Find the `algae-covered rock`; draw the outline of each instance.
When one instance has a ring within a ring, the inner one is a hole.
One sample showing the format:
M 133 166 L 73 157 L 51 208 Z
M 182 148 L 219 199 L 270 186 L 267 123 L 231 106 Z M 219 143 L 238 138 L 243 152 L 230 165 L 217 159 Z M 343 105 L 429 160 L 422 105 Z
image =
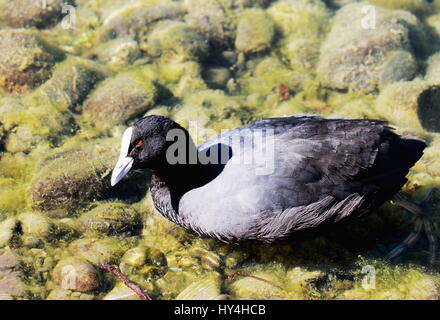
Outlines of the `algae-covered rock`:
M 5 250 L 0 256 L 0 296 L 8 296 L 12 298 L 17 297 L 21 297 L 26 293 L 26 289 L 25 285 L 21 279 L 22 275 L 19 267 L 19 263 L 15 253 L 10 250 Z
M 125 274 L 130 274 L 137 278 L 140 277 L 145 280 L 150 281 L 158 278 L 164 275 L 168 270 L 168 263 L 167 258 L 163 252 L 155 248 L 142 245 L 126 251 L 119 266 L 121 271 Z M 149 287 L 152 283 L 145 283 Z
M 379 77 L 379 86 L 382 87 L 386 86 L 386 85 L 401 81 L 407 81 L 412 79 L 416 76 L 418 69 L 418 65 L 416 61 L 411 53 L 405 51 L 401 52 L 397 51 L 398 52 L 392 52 L 388 55 L 386 60 L 385 65 Z
M 62 260 L 57 264 L 53 271 L 53 277 L 56 283 L 58 283 L 63 289 L 84 292 L 89 292 L 94 290 L 100 286 L 100 278 L 98 273 L 94 266 L 88 262 L 80 258 L 74 257 L 70 257 Z
M 106 189 L 110 187 L 109 177 L 114 160 L 117 156 L 117 147 L 108 141 L 93 141 L 90 143 L 59 150 L 43 161 L 31 184 L 30 197 L 34 208 L 53 215 L 62 216 L 66 216 L 81 207 L 100 197 Z
M 289 293 L 292 298 L 296 295 L 297 298 L 300 299 L 308 298 L 311 294 L 311 284 L 318 281 L 323 278 L 325 274 L 320 271 L 309 271 L 302 269 L 304 268 L 296 267 L 286 272 L 286 281 L 287 279 L 286 289 Z
M 2 53 L 0 57 L 0 84 L 5 87 L 12 89 L 15 87 L 35 87 L 48 79 L 51 73 L 51 69 L 54 64 L 62 55 L 58 52 L 49 46 L 38 36 L 32 32 L 24 29 L 2 29 L 0 32 L 0 50 Z
M 427 63 L 426 73 L 425 76 L 425 80 L 430 81 L 428 82 L 439 83 L 440 81 L 440 54 L 434 54 L 434 55 L 430 57 Z
M 108 79 L 100 84 L 84 103 L 83 111 L 85 119 L 89 122 L 100 128 L 107 128 L 116 125 L 125 123 L 132 118 L 145 112 L 154 105 L 157 95 L 157 91 L 155 86 L 151 80 L 143 76 L 142 72 L 134 71 L 129 71 L 117 75 L 113 78 Z
M 220 276 L 218 273 L 214 273 L 204 278 L 191 284 L 187 287 L 181 292 L 179 294 L 176 298 L 176 300 L 215 300 L 220 294 L 220 287 L 221 285 L 220 280 Z
M 167 20 L 162 22 L 157 25 L 148 37 L 147 47 L 147 51 L 150 55 L 155 57 L 162 56 L 180 56 L 184 59 L 201 59 L 207 56 L 209 52 L 209 45 L 204 36 L 197 30 L 186 23 L 177 21 L 171 21 Z
M 423 193 L 425 193 L 432 187 L 437 187 L 440 183 L 440 162 L 438 162 L 440 146 L 440 137 L 436 136 L 428 145 L 428 148 L 425 149 L 424 154 L 420 161 L 417 162 L 411 171 L 409 184 L 411 188 L 416 190 L 420 187 L 422 187 L 420 191 L 422 194 L 419 196 L 424 197 Z M 433 202 L 427 203 L 428 215 L 435 221 L 439 221 L 439 217 L 438 213 L 440 209 L 440 202 L 438 201 L 439 197 L 433 197 Z
M 81 215 L 81 216 L 78 220 L 78 226 L 81 232 L 93 231 L 104 234 L 111 235 L 127 235 L 138 234 L 142 226 L 141 216 L 136 210 L 122 203 L 102 203 L 95 208 Z
M 307 74 L 298 74 L 289 68 L 290 67 L 275 57 L 265 57 L 258 62 L 248 77 L 244 77 L 238 80 L 238 83 L 242 91 L 249 95 L 256 94 L 263 95 L 278 94 L 279 92 L 280 85 L 284 85 L 292 94 L 302 91 L 303 87 L 310 78 Z
M 231 15 L 236 11 L 240 12 L 242 10 L 246 8 L 263 8 L 267 6 L 268 2 L 267 0 L 220 0 L 222 1 L 214 0 L 207 0 L 203 1 L 195 0 L 183 0 L 183 1 L 189 12 L 204 9 L 220 9 L 224 10 L 226 15 Z
M 417 18 L 410 13 L 405 11 L 383 9 L 379 7 L 373 7 L 375 20 L 371 21 L 365 16 L 364 9 L 367 3 L 362 2 L 348 5 L 339 10 L 333 22 L 332 29 L 322 47 L 317 71 L 321 81 L 325 86 L 336 89 L 348 89 L 370 91 L 376 89 L 384 72 L 388 73 L 384 78 L 394 81 L 411 79 L 414 75 L 415 64 L 411 55 L 414 49 L 422 55 L 425 44 L 421 25 Z M 407 59 L 395 60 L 395 51 L 407 52 Z M 410 61 L 412 68 L 403 69 Z M 390 68 L 397 72 L 391 75 L 389 73 Z M 387 66 L 392 63 L 391 67 Z
M 13 218 L 10 218 L 0 222 L 0 248 L 7 246 L 8 246 L 14 235 L 14 232 L 17 226 L 17 220 Z
M 130 65 L 137 59 L 141 56 L 141 53 L 139 45 L 134 39 L 128 38 L 120 38 L 114 39 L 99 45 L 93 49 L 92 54 L 96 56 L 100 61 L 114 67 L 125 67 L 126 65 Z
M 99 266 L 103 263 L 117 263 L 123 254 L 125 250 L 124 245 L 115 239 L 109 238 L 100 239 L 92 238 L 86 238 L 73 241 L 69 246 L 69 250 L 71 253 L 80 257 L 95 265 Z
M 193 27 L 203 34 L 205 37 L 218 46 L 230 46 L 235 38 L 235 24 L 232 18 L 224 13 L 223 9 L 217 8 L 213 8 L 211 9 L 199 9 L 190 11 L 188 15 L 185 18 L 189 25 Z
M 384 88 L 377 100 L 376 105 L 377 112 L 386 119 L 401 127 L 418 131 L 424 130 L 432 132 L 440 132 L 440 107 L 439 103 L 440 95 L 440 87 L 425 81 L 417 80 L 409 82 L 401 82 L 395 83 Z
M 410 300 L 440 300 L 440 292 L 439 285 L 435 283 L 436 282 L 429 278 L 425 278 L 416 282 L 409 292 L 407 298 Z
M 281 0 L 275 2 L 268 8 L 267 12 L 271 17 L 275 24 L 277 32 L 282 35 L 278 41 L 279 50 L 288 61 L 292 69 L 298 73 L 314 71 L 319 58 L 319 53 L 321 44 L 329 28 L 331 13 L 323 2 L 314 0 L 312 1 L 308 0 L 286 1 Z
M 253 300 L 273 300 L 286 299 L 287 296 L 285 291 L 280 288 L 280 281 L 278 277 L 270 272 L 265 272 L 261 271 L 252 273 L 253 276 L 269 281 L 269 283 L 252 277 L 247 277 L 245 276 L 234 282 L 229 286 L 229 290 L 236 299 Z
M 245 11 L 242 15 L 240 15 L 237 27 L 237 32 L 235 42 L 235 47 L 240 51 L 247 53 L 255 53 L 269 48 L 272 42 L 275 32 L 274 24 L 270 16 L 262 10 L 258 9 L 250 9 Z
M 33 212 L 29 212 L 27 213 L 23 213 L 17 216 L 17 219 L 20 223 L 21 231 L 25 237 L 34 237 L 37 239 L 42 239 L 47 240 L 52 242 L 56 241 L 65 240 L 69 241 L 73 239 L 76 235 L 76 231 L 64 223 L 50 219 L 44 215 Z
M 159 250 L 155 248 L 144 246 L 140 246 L 127 251 L 122 258 L 122 262 L 130 266 L 135 267 L 140 267 L 144 265 L 151 265 L 159 267 L 167 266 L 167 260 L 165 255 Z
M 36 104 L 26 100 L 27 96 L 22 99 L 12 98 L 5 98 L 0 103 L 0 119 L 6 132 L 4 147 L 8 152 L 28 152 L 37 145 L 54 146 L 58 145 L 62 140 L 64 136 L 71 135 L 77 128 L 73 115 L 68 111 L 62 112 L 51 104 L 42 105 Z
M 208 85 L 210 87 L 216 89 L 225 89 L 228 82 L 231 77 L 231 73 L 228 68 L 220 67 L 211 67 L 203 70 L 202 75 L 205 81 Z
M 27 104 L 49 105 L 53 105 L 58 109 L 62 111 L 68 110 L 78 112 L 81 104 L 89 93 L 95 86 L 98 82 L 104 78 L 106 73 L 105 69 L 90 60 L 69 56 L 66 60 L 60 63 L 55 67 L 51 78 L 26 98 Z
M 147 1 L 127 5 L 125 2 L 119 7 L 109 10 L 108 14 L 104 13 L 103 22 L 103 38 L 113 38 L 128 37 L 140 41 L 144 40 L 145 37 L 151 26 L 161 20 L 166 19 L 173 19 L 183 15 L 184 11 L 182 7 L 179 3 L 168 1 Z
M 59 0 L 47 0 L 43 1 L 27 0 L 16 0 L 12 1 L 2 0 L 0 3 L 0 18 L 6 21 L 10 26 L 19 27 L 27 27 L 34 26 L 40 28 L 46 27 L 52 25 L 61 19 L 63 6 L 74 3 L 73 1 Z
M 194 272 L 194 270 L 184 270 L 177 268 L 171 269 L 164 275 L 155 282 L 157 287 L 160 291 L 161 298 L 166 299 L 174 299 L 191 284 L 196 282 L 205 277 L 203 276 L 208 276 L 212 272 L 206 273 L 202 273 Z M 212 292 L 210 289 L 208 292 Z
M 414 12 L 415 13 L 425 13 L 430 11 L 434 9 L 433 2 L 436 0 L 370 0 L 371 3 L 387 8 L 394 9 L 402 9 Z
M 132 290 L 123 284 L 121 283 L 117 283 L 115 287 L 108 293 L 103 297 L 103 300 L 140 300 L 140 297 Z

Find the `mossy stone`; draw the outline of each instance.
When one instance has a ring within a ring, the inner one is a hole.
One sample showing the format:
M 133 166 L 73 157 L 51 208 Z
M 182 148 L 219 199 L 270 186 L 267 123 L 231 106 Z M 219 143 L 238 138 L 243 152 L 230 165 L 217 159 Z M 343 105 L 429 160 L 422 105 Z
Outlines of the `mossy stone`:
M 392 9 L 402 9 L 410 11 L 416 13 L 424 13 L 432 11 L 434 8 L 433 2 L 436 0 L 370 0 L 371 3 L 387 8 Z
M 203 279 L 197 281 L 191 284 L 187 287 L 181 292 L 179 294 L 176 298 L 176 300 L 214 300 L 221 294 L 220 289 L 221 285 L 220 280 L 220 276 L 218 273 L 214 273 L 207 276 Z
M 59 144 L 65 135 L 71 135 L 77 128 L 73 115 L 68 111 L 62 112 L 56 108 L 53 104 L 39 105 L 27 100 L 28 95 L 21 99 L 8 97 L 0 102 L 0 122 L 2 122 L 6 135 L 4 143 L 4 148 L 10 152 L 28 152 L 37 146 L 55 146 Z
M 185 60 L 202 59 L 208 55 L 210 47 L 205 37 L 198 31 L 186 23 L 177 21 L 171 21 L 167 20 L 162 22 L 157 25 L 148 37 L 148 41 L 146 45 L 146 49 L 149 54 L 154 57 L 165 56 L 178 56 Z
M 128 37 L 122 38 L 113 39 L 109 41 L 99 45 L 93 49 L 91 55 L 96 57 L 102 62 L 108 64 L 112 67 L 117 68 L 122 68 L 126 66 L 134 63 L 141 55 L 139 44 L 134 40 Z
M 56 65 L 54 69 L 51 78 L 42 85 L 36 90 L 25 98 L 26 104 L 49 105 L 53 105 L 62 112 L 69 110 L 75 112 L 81 111 L 81 105 L 89 93 L 95 86 L 98 82 L 105 78 L 107 72 L 105 68 L 90 60 L 78 58 L 73 56 L 69 56 L 66 60 Z
M 14 230 L 16 229 L 17 225 L 17 220 L 13 218 L 10 218 L 0 222 L 0 248 L 9 245 L 9 244 L 12 239 L 14 235 Z
M 20 223 L 21 228 L 23 235 L 29 237 L 29 236 L 34 237 L 37 239 L 46 240 L 53 242 L 63 240 L 71 241 L 76 235 L 76 231 L 67 225 L 59 221 L 53 220 L 41 214 L 33 212 L 28 212 L 17 215 L 17 219 Z
M 222 47 L 229 47 L 234 41 L 236 32 L 235 27 L 235 21 L 232 17 L 225 14 L 222 8 L 208 8 L 206 9 L 199 9 L 190 11 L 185 17 L 185 19 L 191 27 L 194 27 L 208 39 L 217 46 Z
M 0 57 L 0 84 L 12 90 L 22 87 L 35 87 L 39 85 L 50 77 L 52 67 L 56 61 L 62 58 L 62 54 L 58 51 L 46 44 L 41 38 L 31 31 L 23 29 L 2 29 L 0 32 L 0 50 L 2 54 Z
M 81 215 L 77 222 L 80 230 L 84 233 L 90 231 L 92 231 L 108 235 L 129 235 L 138 234 L 142 226 L 141 215 L 134 209 L 122 203 L 102 203 L 95 208 Z
M 123 254 L 125 250 L 124 245 L 116 239 L 110 238 L 96 239 L 98 238 L 82 238 L 74 241 L 70 243 L 69 247 L 69 251 L 73 254 L 86 260 L 94 265 L 100 266 L 103 263 L 117 263 Z
M 183 9 L 180 3 L 176 3 L 171 1 L 145 1 L 128 5 L 124 2 L 115 8 L 108 14 L 103 14 L 103 26 L 101 31 L 103 40 L 109 40 L 109 38 L 117 38 L 128 37 L 136 40 L 142 42 L 150 30 L 158 21 L 166 19 L 174 19 L 183 15 L 185 11 Z
M 440 95 L 440 87 L 429 82 L 418 79 L 408 82 L 398 82 L 388 86 L 383 89 L 376 103 L 376 110 L 382 117 L 403 128 L 409 129 L 418 132 L 428 131 L 431 132 L 440 132 L 440 104 L 438 103 Z
M 274 24 L 270 16 L 262 10 L 258 9 L 248 9 L 240 15 L 238 22 L 235 43 L 237 50 L 247 53 L 253 53 L 265 50 L 270 47 L 275 34 Z
M 10 26 L 17 27 L 30 27 L 34 26 L 40 28 L 49 27 L 61 19 L 63 6 L 70 4 L 73 4 L 73 1 L 59 0 L 45 0 L 44 5 L 42 1 L 28 0 L 16 0 L 12 1 L 2 0 L 0 3 L 0 17 L 7 22 Z
M 31 184 L 30 195 L 33 208 L 37 209 L 52 215 L 59 216 L 66 216 L 74 212 L 81 207 L 100 197 L 106 189 L 110 187 L 109 176 L 111 172 L 110 169 L 113 165 L 118 153 L 117 146 L 111 141 L 102 141 L 102 140 L 62 149 L 59 149 L 43 161 Z
M 333 21 L 332 28 L 321 49 L 321 53 L 317 71 L 320 80 L 323 85 L 334 89 L 349 89 L 370 92 L 376 89 L 379 85 L 384 68 L 390 67 L 393 74 L 389 74 L 385 77 L 394 81 L 411 78 L 415 73 L 416 64 L 410 62 L 414 59 L 411 52 L 416 51 L 420 54 L 427 50 L 427 40 L 421 24 L 417 18 L 409 12 L 397 10 L 391 10 L 375 7 L 375 20 L 372 22 L 366 18 L 363 11 L 368 2 L 361 2 L 344 6 L 336 15 Z M 389 62 L 389 54 L 396 51 L 405 52 L 409 58 L 407 61 L 412 64 L 410 70 L 402 72 L 401 68 L 393 68 L 393 63 L 402 63 L 402 59 Z
M 142 72 L 132 71 L 117 74 L 114 78 L 110 78 L 101 83 L 84 102 L 83 113 L 86 120 L 97 127 L 103 129 L 124 123 L 133 118 L 144 113 L 154 105 L 157 95 L 157 91 L 153 82 L 148 78 L 143 76 Z
M 228 68 L 220 67 L 211 67 L 203 70 L 202 75 L 202 76 L 208 85 L 210 87 L 216 89 L 224 89 L 226 86 L 228 81 L 231 77 L 231 73 Z

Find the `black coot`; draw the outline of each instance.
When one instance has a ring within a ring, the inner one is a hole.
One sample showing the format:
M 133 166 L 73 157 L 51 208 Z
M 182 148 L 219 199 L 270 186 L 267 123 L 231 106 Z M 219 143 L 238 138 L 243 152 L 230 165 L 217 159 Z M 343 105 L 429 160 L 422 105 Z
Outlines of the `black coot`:
M 126 130 L 122 139 L 121 154 L 112 176 L 112 185 L 116 184 L 130 169 L 147 168 L 152 170 L 151 194 L 158 211 L 168 219 L 202 236 L 212 237 L 227 242 L 254 240 L 269 242 L 286 237 L 296 232 L 317 229 L 337 223 L 350 217 L 358 217 L 374 210 L 397 193 L 406 182 L 409 169 L 420 159 L 426 146 L 425 142 L 412 138 L 400 137 L 382 120 L 358 119 L 354 120 L 328 119 L 316 116 L 295 116 L 257 121 L 246 126 L 225 132 L 195 147 L 187 131 L 171 119 L 160 116 L 149 116 L 140 120 Z

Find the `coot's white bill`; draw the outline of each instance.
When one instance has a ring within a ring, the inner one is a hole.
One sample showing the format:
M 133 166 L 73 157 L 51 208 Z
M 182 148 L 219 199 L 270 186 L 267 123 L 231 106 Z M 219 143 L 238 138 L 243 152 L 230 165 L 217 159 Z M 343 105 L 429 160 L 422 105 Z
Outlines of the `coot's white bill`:
M 133 162 L 133 158 L 128 157 L 128 153 L 132 135 L 133 131 L 133 127 L 128 127 L 125 131 L 122 137 L 121 142 L 120 156 L 113 170 L 111 180 L 111 185 L 113 186 L 119 182 L 130 170 L 132 166 Z
M 119 182 L 130 170 L 132 166 L 133 162 L 133 158 L 129 157 L 121 157 L 118 161 L 113 170 L 111 180 L 111 186 L 113 186 Z

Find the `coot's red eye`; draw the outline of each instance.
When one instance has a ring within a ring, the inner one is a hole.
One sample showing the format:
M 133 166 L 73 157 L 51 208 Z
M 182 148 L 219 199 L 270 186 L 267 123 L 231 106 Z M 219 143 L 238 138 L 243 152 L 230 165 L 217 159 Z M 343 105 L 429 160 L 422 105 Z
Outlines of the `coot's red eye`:
M 143 145 L 143 141 L 140 139 L 136 142 L 135 146 L 138 147 L 142 146 Z

